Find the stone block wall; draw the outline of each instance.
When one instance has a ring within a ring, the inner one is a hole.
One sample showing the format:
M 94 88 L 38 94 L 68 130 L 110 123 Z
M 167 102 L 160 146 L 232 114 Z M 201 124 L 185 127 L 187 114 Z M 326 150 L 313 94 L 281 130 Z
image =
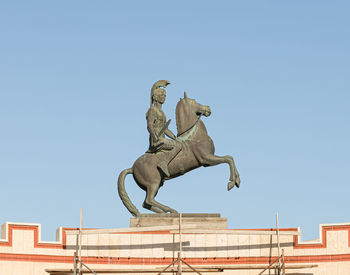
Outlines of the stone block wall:
M 140 269 L 140 275 L 144 269 L 155 269 L 159 270 L 172 262 L 177 256 L 177 251 L 179 247 L 179 236 L 163 229 L 163 231 L 139 232 L 135 233 L 127 232 L 99 235 L 84 235 L 82 241 L 82 260 L 93 269 Z M 25 223 L 4 223 L 1 227 L 0 252 L 0 275 L 41 275 L 48 274 L 45 269 L 73 269 L 73 255 L 76 249 L 76 236 L 66 234 L 67 231 L 77 228 L 58 228 L 57 233 L 57 240 L 53 242 L 41 241 L 41 225 Z M 262 270 L 255 269 L 235 270 L 235 267 L 247 267 L 266 266 L 277 257 L 277 240 L 275 235 L 242 235 L 220 234 L 203 234 L 193 233 L 182 235 L 183 256 L 186 262 L 196 267 L 217 266 L 227 267 L 223 273 L 228 274 L 258 274 Z M 308 268 L 296 269 L 288 269 L 286 274 L 323 275 L 350 275 L 350 224 L 330 224 L 320 225 L 320 239 L 313 241 L 301 242 L 301 236 L 281 235 L 280 240 L 281 246 L 284 250 L 287 265 L 299 265 L 313 264 L 318 266 Z M 284 228 L 280 231 L 299 231 L 299 228 Z

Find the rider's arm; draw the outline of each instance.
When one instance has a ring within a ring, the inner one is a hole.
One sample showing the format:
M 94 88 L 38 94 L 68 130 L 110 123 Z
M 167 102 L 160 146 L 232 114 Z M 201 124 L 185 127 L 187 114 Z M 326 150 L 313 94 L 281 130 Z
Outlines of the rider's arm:
M 167 129 L 164 131 L 165 135 L 166 135 L 170 138 L 174 140 L 176 140 L 176 137 L 172 131 L 168 129 Z
M 154 142 L 157 142 L 159 138 L 156 132 L 155 131 L 154 127 L 155 117 L 155 111 L 151 108 L 150 108 L 147 113 L 147 117 L 146 115 L 147 121 L 147 128 Z

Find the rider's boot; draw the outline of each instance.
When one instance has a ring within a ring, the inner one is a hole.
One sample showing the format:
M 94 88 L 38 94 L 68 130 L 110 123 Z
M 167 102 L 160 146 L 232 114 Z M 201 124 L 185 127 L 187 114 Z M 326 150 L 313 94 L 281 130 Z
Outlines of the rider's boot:
M 168 161 L 166 160 L 164 160 L 158 164 L 158 168 L 160 168 L 163 173 L 168 177 L 170 176 L 170 174 L 168 170 Z
M 167 155 L 164 160 L 159 163 L 158 166 L 168 178 L 170 175 L 169 170 L 168 172 L 168 167 L 169 163 L 173 160 L 182 149 L 181 144 L 177 144 Z

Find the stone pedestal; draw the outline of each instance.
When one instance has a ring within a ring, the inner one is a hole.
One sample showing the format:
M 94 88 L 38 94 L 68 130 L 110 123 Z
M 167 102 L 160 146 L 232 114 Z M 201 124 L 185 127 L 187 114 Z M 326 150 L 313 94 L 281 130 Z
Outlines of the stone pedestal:
M 182 224 L 195 224 L 197 228 L 206 229 L 227 229 L 227 218 L 221 218 L 220 214 L 214 213 L 216 214 L 205 213 L 201 214 L 195 213 L 182 213 Z M 134 218 L 130 218 L 130 227 L 142 227 L 174 225 L 179 225 L 179 214 L 175 213 L 170 214 L 142 214 L 141 216 Z

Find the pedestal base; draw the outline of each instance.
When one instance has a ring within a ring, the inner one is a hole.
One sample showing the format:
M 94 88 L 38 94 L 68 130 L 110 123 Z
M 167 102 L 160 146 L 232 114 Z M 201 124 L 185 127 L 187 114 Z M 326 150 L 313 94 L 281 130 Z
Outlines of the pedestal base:
M 182 213 L 182 224 L 195 224 L 197 228 L 206 229 L 227 229 L 227 218 L 221 218 L 220 214 L 214 213 L 215 214 L 207 213 L 200 214 L 196 213 Z M 154 226 L 179 225 L 179 214 L 175 213 L 169 214 L 142 214 L 141 216 L 134 218 L 130 218 L 130 227 L 147 227 Z

